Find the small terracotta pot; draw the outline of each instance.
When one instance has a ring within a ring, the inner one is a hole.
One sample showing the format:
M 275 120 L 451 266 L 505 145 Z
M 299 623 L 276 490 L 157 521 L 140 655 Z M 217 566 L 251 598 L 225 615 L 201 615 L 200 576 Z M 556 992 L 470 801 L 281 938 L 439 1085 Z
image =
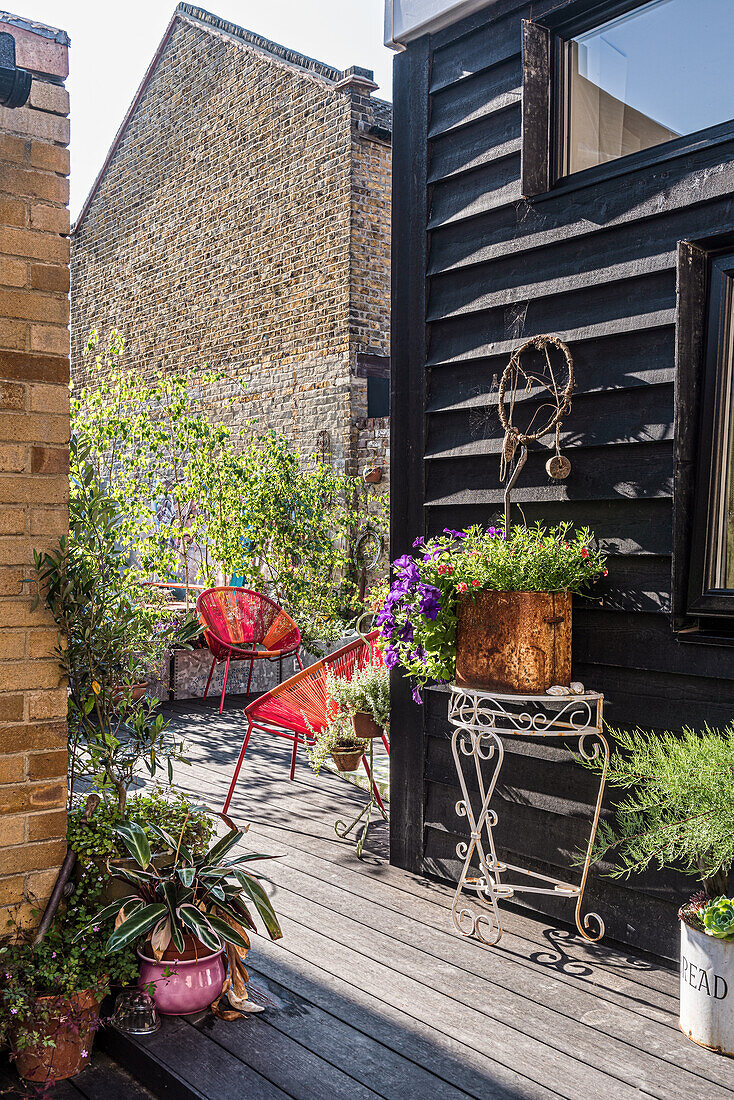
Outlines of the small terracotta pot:
M 148 681 L 138 683 L 132 686 L 132 702 L 137 702 L 147 694 L 149 687 Z M 125 697 L 125 690 L 120 687 L 113 687 L 112 692 L 112 702 L 119 703 Z
M 140 949 L 137 953 L 141 963 L 138 985 L 141 989 L 153 983 L 153 999 L 159 1012 L 164 1015 L 186 1015 L 204 1010 L 221 995 L 226 973 L 223 957 L 224 947 L 214 952 L 207 948 L 192 936 L 185 935 L 184 939 L 185 947 L 181 955 L 177 956 L 175 950 L 169 947 L 160 962 Z
M 352 718 L 352 724 L 355 735 L 359 740 L 367 740 L 380 738 L 382 735 L 382 729 L 371 714 L 366 712 L 356 712 Z
M 49 1083 L 67 1079 L 79 1073 L 88 1064 L 99 1016 L 99 989 L 87 989 L 69 996 L 40 996 L 35 1002 L 45 1017 L 36 1022 L 32 1019 L 28 1021 L 29 1029 L 38 1031 L 41 1037 L 38 1046 L 18 1049 L 17 1044 L 22 1031 L 17 1027 L 10 1038 L 17 1070 L 22 1079 L 38 1083 Z M 44 1037 L 53 1040 L 55 1046 L 43 1046 Z
M 332 751 L 331 755 L 339 771 L 344 772 L 354 771 L 359 766 L 363 753 L 361 749 L 346 749 Z
M 460 597 L 458 608 L 456 663 L 456 684 L 491 689 L 499 692 L 528 694 L 543 693 L 552 685 L 569 685 L 571 677 L 571 631 L 572 597 L 568 592 L 502 592 L 484 590 L 473 596 Z

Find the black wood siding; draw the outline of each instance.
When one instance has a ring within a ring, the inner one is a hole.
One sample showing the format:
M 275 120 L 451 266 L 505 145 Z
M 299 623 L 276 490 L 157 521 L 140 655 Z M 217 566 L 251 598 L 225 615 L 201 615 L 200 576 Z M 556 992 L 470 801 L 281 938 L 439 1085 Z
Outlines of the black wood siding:
M 590 183 L 574 182 L 528 200 L 521 191 L 522 20 L 564 7 L 556 2 L 515 3 L 498 0 L 485 11 L 412 46 L 396 58 L 396 203 L 394 271 L 396 286 L 415 288 L 394 303 L 394 552 L 408 549 L 416 494 L 421 495 L 426 533 L 490 520 L 500 514 L 498 379 L 516 344 L 537 333 L 555 332 L 570 344 L 576 364 L 576 393 L 562 441 L 573 468 L 569 481 L 554 484 L 545 474 L 546 451 L 534 448 L 514 495 L 528 519 L 590 524 L 611 556 L 604 602 L 577 601 L 574 632 L 575 677 L 606 694 L 609 723 L 662 728 L 729 720 L 734 714 L 734 649 L 678 643 L 670 625 L 677 243 L 734 229 L 734 141 L 692 150 L 660 162 Z M 547 742 L 512 742 L 499 802 L 502 849 L 560 877 L 570 852 L 584 841 L 593 793 L 589 777 Z M 408 813 L 423 802 L 422 849 L 403 840 L 393 857 L 404 866 L 454 878 L 459 866 L 454 848 L 466 824 L 454 814 L 458 790 L 450 755 L 445 693 L 436 691 L 422 711 L 402 698 L 395 741 L 411 745 L 411 771 L 396 774 L 394 784 L 402 806 L 393 823 L 393 838 L 405 838 Z M 596 874 L 588 898 L 603 913 L 610 936 L 673 955 L 677 936 L 675 912 L 688 883 L 677 875 L 650 874 L 623 885 Z M 560 904 L 544 911 L 568 917 L 570 908 Z M 416 264 L 426 274 L 420 291 L 415 289 Z M 407 103 L 427 103 L 427 109 L 407 112 Z M 424 774 L 415 761 L 423 743 Z

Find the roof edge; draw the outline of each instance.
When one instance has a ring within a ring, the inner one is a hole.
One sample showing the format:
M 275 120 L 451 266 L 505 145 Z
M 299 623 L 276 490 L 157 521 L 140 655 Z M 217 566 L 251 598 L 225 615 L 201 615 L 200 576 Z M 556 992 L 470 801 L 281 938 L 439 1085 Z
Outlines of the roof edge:
M 0 22 L 31 32 L 65 46 L 70 46 L 70 37 L 66 31 L 35 21 L 21 17 L 3 10 L 0 13 Z
M 335 83 L 343 79 L 345 75 L 343 71 L 266 38 L 248 30 L 237 24 L 219 17 L 199 6 L 182 0 L 176 6 L 176 13 L 186 16 L 212 28 L 225 33 L 280 59 Z

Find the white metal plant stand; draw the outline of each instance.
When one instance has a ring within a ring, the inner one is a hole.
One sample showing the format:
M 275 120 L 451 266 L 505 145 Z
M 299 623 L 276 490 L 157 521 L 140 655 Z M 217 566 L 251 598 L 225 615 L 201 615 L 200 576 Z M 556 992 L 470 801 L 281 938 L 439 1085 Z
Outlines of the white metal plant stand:
M 456 851 L 464 863 L 452 905 L 452 919 L 458 931 L 491 946 L 499 942 L 502 932 L 498 900 L 512 898 L 516 893 L 533 893 L 576 898 L 575 923 L 582 936 L 593 943 L 601 939 L 605 931 L 603 919 L 595 913 L 580 914 L 603 797 L 609 761 L 609 745 L 603 734 L 603 695 L 589 691 L 582 694 L 513 695 L 452 685 L 448 719 L 454 727 L 452 749 L 463 796 L 456 806 L 457 815 L 468 818 L 471 840 L 458 843 Z M 579 886 L 543 875 L 497 859 L 493 831 L 498 819 L 490 804 L 504 759 L 503 735 L 566 738 L 579 738 L 578 751 L 586 760 L 605 759 Z M 530 886 L 504 880 L 508 872 L 517 872 L 539 884 Z M 467 772 L 475 775 L 477 789 L 472 799 L 467 782 Z M 482 763 L 492 761 L 494 766 L 488 780 L 483 772 Z M 479 875 L 471 874 L 471 864 L 475 857 L 479 865 Z

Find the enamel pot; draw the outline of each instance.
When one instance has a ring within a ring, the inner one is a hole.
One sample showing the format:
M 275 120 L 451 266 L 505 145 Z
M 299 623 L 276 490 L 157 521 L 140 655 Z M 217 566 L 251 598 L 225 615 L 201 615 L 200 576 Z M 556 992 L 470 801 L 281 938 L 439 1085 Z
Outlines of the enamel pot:
M 721 939 L 706 934 L 692 927 L 681 918 L 680 987 L 680 1028 L 692 1041 L 713 1051 L 734 1056 L 734 941 Z
M 175 957 L 169 948 L 170 959 L 165 957 L 159 962 L 142 950 L 138 950 L 140 962 L 139 988 L 145 988 L 152 983 L 152 994 L 157 1010 L 164 1015 L 185 1015 L 205 1010 L 221 995 L 226 975 L 226 967 L 223 959 L 224 947 L 215 952 L 211 952 L 196 940 L 198 947 L 192 958 Z M 193 954 L 188 950 L 184 950 L 184 955 Z

